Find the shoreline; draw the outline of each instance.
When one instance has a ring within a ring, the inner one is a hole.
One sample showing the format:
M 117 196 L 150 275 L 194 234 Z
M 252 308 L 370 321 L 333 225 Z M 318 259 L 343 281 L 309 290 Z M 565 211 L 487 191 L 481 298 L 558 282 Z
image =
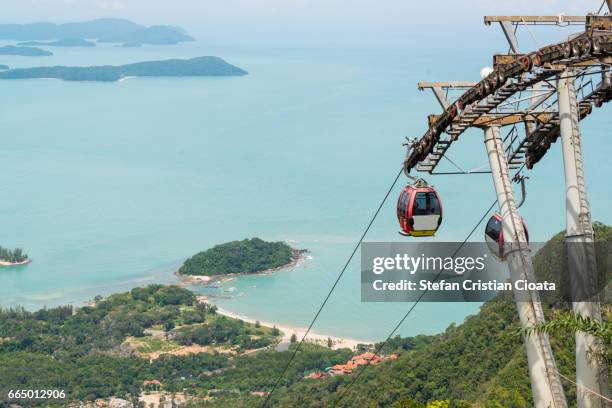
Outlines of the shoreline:
M 180 274 L 178 270 L 173 273 L 180 279 L 181 283 L 185 285 L 198 284 L 202 284 L 221 283 L 233 280 L 237 276 L 268 275 L 286 269 L 292 268 L 297 266 L 306 258 L 306 254 L 310 252 L 305 249 L 296 249 L 292 248 L 292 253 L 293 253 L 291 261 L 287 264 L 257 272 L 249 273 L 236 273 L 216 275 L 186 275 Z
M 0 260 L 0 267 L 7 267 L 25 265 L 30 263 L 33 261 L 30 259 L 26 259 L 26 260 L 19 262 L 11 262 L 3 260 Z
M 291 261 L 287 264 L 257 272 L 251 273 L 237 273 L 218 275 L 182 275 L 177 271 L 174 273 L 183 285 L 192 285 L 196 284 L 209 285 L 229 282 L 240 276 L 263 275 L 269 275 L 282 270 L 293 268 L 300 265 L 300 263 L 308 258 L 309 251 L 305 249 L 298 249 L 292 248 L 293 256 Z M 241 320 L 248 323 L 254 324 L 259 321 L 260 325 L 271 328 L 275 327 L 281 331 L 282 337 L 276 348 L 286 349 L 291 343 L 291 336 L 295 333 L 298 343 L 306 333 L 308 328 L 279 324 L 261 320 L 229 311 L 220 307 L 214 301 L 214 297 L 197 295 L 198 302 L 207 303 L 216 307 L 218 314 L 231 318 Z M 354 351 L 359 344 L 373 344 L 373 341 L 362 340 L 339 336 L 330 335 L 318 333 L 311 330 L 305 340 L 307 342 L 327 346 L 328 340 L 331 338 L 333 344 L 332 349 L 348 348 Z
M 217 307 L 217 313 L 227 317 L 242 320 L 248 323 L 255 324 L 258 320 L 260 325 L 272 328 L 275 327 L 282 332 L 282 337 L 278 346 L 290 344 L 291 336 L 295 334 L 298 342 L 302 339 L 308 328 L 289 326 L 261 320 L 255 319 L 226 310 L 213 303 L 208 303 Z M 348 348 L 354 351 L 359 344 L 373 344 L 373 342 L 369 341 L 322 334 L 314 332 L 311 330 L 304 341 L 326 346 L 330 337 L 333 343 L 332 349 Z

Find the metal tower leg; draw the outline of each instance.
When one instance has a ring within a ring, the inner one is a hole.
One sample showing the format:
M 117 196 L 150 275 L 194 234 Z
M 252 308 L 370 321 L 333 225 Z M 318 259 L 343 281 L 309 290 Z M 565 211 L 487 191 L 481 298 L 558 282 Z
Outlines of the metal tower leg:
M 510 178 L 508 172 L 507 162 L 501 140 L 499 127 L 493 126 L 485 128 L 485 142 L 501 215 L 505 245 L 512 249 L 506 255 L 512 281 L 522 280 L 535 281 L 531 256 L 516 204 Z M 547 334 L 533 334 L 524 338 L 528 359 L 534 406 L 538 408 L 565 408 L 567 405 Z M 524 293 L 520 299 L 515 293 L 516 302 L 521 326 L 528 327 L 544 321 L 544 317 L 538 293 L 534 291 L 529 294 L 529 301 L 525 300 Z
M 560 125 L 565 177 L 566 203 L 566 235 L 565 240 L 568 251 L 570 278 L 574 296 L 573 309 L 575 313 L 601 321 L 601 311 L 599 302 L 596 296 L 590 296 L 597 292 L 597 274 L 593 231 L 591 221 L 590 207 L 587 196 L 581 148 L 581 137 L 578 121 L 578 108 L 571 70 L 565 70 L 557 85 Z M 607 375 L 607 365 L 593 356 L 603 349 L 603 344 L 595 337 L 578 331 L 575 336 L 576 346 L 576 373 L 578 408 L 604 408 L 604 401 L 592 392 L 608 397 L 610 393 Z M 586 298 L 593 301 L 587 303 Z

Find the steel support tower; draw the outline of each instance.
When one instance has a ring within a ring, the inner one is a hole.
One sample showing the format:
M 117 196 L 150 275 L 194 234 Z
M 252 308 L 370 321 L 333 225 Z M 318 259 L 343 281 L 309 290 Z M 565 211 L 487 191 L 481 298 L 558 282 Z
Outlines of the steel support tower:
M 568 267 L 573 298 L 573 309 L 576 314 L 601 322 L 601 312 L 599 300 L 596 295 L 598 291 L 597 272 L 597 264 L 595 256 L 594 239 L 589 202 L 587 196 L 581 145 L 581 134 L 578 121 L 578 107 L 574 84 L 574 71 L 566 68 L 557 81 L 557 89 L 565 181 L 566 207 L 566 231 L 565 240 L 568 257 Z M 577 331 L 575 335 L 576 349 L 576 375 L 578 408 L 605 408 L 604 401 L 598 395 L 609 397 L 610 393 L 607 372 L 607 365 L 596 356 L 601 354 L 603 347 L 602 342 L 592 335 Z
M 520 280 L 535 281 L 534 272 L 531 256 L 520 215 L 516 204 L 507 162 L 498 126 L 490 126 L 485 128 L 485 144 L 490 165 L 492 176 L 502 220 L 502 226 L 505 244 L 508 248 L 507 260 L 511 279 L 513 283 Z M 567 407 L 566 399 L 554 359 L 548 336 L 545 332 L 524 337 L 527 353 L 534 405 L 538 408 L 560 408 Z M 525 293 L 515 294 L 516 304 L 521 326 L 527 328 L 545 321 L 538 291 L 529 291 L 527 300 Z

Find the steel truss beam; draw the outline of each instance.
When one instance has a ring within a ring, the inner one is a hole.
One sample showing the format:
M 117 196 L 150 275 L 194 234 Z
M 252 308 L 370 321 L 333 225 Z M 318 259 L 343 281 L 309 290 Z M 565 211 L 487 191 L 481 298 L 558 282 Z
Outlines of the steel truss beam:
M 612 58 L 612 32 L 595 30 L 581 34 L 568 41 L 547 46 L 508 63 L 497 66 L 491 74 L 467 90 L 455 101 L 445 108 L 443 113 L 430 122 L 428 131 L 414 144 L 412 152 L 407 158 L 404 165 L 407 172 L 416 167 L 420 171 L 433 172 L 440 160 L 454 141 L 469 127 L 485 125 L 486 121 L 480 117 L 488 114 L 516 93 L 523 91 L 538 83 L 554 77 L 567 67 L 587 62 L 592 65 L 595 60 L 605 65 L 607 59 Z M 420 83 L 419 89 L 448 86 L 457 86 L 457 83 L 446 82 Z M 508 124 L 513 124 L 512 119 L 508 119 Z M 610 99 L 604 98 L 600 100 L 606 102 Z M 548 123 L 554 120 L 550 117 Z M 612 16 L 608 16 L 611 23 Z

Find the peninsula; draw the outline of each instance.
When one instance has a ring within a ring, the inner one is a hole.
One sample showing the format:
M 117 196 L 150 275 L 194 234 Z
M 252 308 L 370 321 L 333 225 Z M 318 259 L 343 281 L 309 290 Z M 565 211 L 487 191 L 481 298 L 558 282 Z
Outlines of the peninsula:
M 0 55 L 30 56 L 32 57 L 45 56 L 50 56 L 54 53 L 34 47 L 16 46 L 10 45 L 0 47 Z
M 12 249 L 4 248 L 0 245 L 0 266 L 11 266 L 27 264 L 31 261 L 26 253 L 25 254 L 21 248 Z
M 174 77 L 197 76 L 239 76 L 246 75 L 247 71 L 228 63 L 219 57 L 209 56 L 203 56 L 189 59 L 173 59 L 158 61 L 149 61 L 117 66 L 106 65 L 102 66 L 78 67 L 57 66 L 49 67 L 40 67 L 12 69 L 0 72 L 0 79 L 18 79 L 53 78 L 68 81 L 99 81 L 108 82 L 117 81 L 126 77 Z
M 218 245 L 201 252 L 186 260 L 177 273 L 181 275 L 210 277 L 235 274 L 248 274 L 268 272 L 292 266 L 297 263 L 305 251 L 294 249 L 283 242 L 268 242 L 258 238 L 240 240 Z

